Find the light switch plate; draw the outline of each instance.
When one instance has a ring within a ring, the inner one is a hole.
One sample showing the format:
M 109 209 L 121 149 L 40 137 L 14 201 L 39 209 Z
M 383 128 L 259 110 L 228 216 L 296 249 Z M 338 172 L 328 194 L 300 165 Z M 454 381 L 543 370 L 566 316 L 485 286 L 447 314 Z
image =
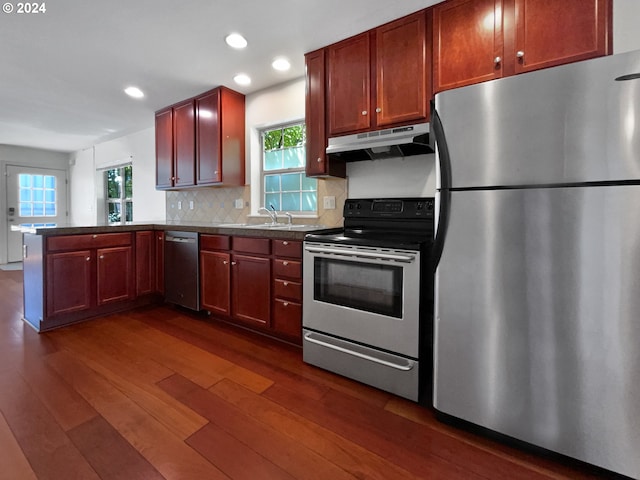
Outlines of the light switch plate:
M 336 209 L 335 196 L 324 196 L 323 199 L 323 205 L 324 209 Z

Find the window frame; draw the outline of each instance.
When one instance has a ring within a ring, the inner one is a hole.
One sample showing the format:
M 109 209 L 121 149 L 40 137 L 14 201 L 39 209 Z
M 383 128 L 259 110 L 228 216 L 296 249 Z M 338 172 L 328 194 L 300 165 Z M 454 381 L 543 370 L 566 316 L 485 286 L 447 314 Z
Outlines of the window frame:
M 289 167 L 270 170 L 265 170 L 265 136 L 267 132 L 278 130 L 284 130 L 289 127 L 300 126 L 303 128 L 303 142 L 300 146 L 304 147 L 306 153 L 307 142 L 306 127 L 304 119 L 288 122 L 269 125 L 259 129 L 258 131 L 260 142 L 260 208 L 265 208 L 270 209 L 266 201 L 267 192 L 266 189 L 266 180 L 267 176 L 272 175 L 301 174 L 303 178 L 307 178 L 314 181 L 315 185 L 315 190 L 304 190 L 301 178 L 300 190 L 295 191 L 301 194 L 304 192 L 315 192 L 315 209 L 311 210 L 285 210 L 295 216 L 315 216 L 318 212 L 318 188 L 317 179 L 306 176 L 306 164 L 304 163 L 299 167 Z M 283 192 L 281 188 L 279 192 L 281 196 Z M 279 207 L 278 211 L 286 211 Z
M 125 225 L 133 222 L 133 165 L 129 162 L 128 164 L 120 165 L 103 169 L 104 194 L 105 202 L 105 220 L 108 225 Z M 119 198 L 109 198 L 109 181 L 108 176 L 110 171 L 118 170 L 123 179 L 126 178 L 125 173 L 125 168 L 131 168 L 131 196 L 127 197 L 126 192 L 126 185 L 124 179 L 123 181 Z M 109 217 L 110 207 L 111 204 L 120 204 L 120 222 L 112 222 Z M 131 205 L 131 219 L 127 221 L 127 205 Z

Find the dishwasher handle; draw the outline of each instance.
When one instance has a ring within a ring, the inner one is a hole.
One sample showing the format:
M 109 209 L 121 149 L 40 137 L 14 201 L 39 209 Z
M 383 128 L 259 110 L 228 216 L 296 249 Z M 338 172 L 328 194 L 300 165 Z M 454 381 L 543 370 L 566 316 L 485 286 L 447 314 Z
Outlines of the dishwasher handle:
M 187 243 L 196 243 L 196 239 L 192 237 L 186 237 L 170 236 L 168 235 L 164 237 L 166 242 Z

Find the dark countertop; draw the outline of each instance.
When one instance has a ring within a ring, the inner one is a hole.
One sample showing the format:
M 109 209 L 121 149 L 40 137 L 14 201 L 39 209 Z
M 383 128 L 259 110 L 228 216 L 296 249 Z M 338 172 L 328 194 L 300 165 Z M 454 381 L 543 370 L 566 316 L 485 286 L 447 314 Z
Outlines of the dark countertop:
M 149 230 L 174 231 L 184 231 L 197 232 L 203 234 L 218 234 L 238 236 L 249 236 L 278 239 L 303 240 L 306 233 L 324 230 L 329 227 L 318 225 L 290 225 L 282 224 L 275 228 L 263 225 L 229 224 L 225 223 L 213 224 L 190 222 L 137 222 L 132 224 L 120 225 L 104 225 L 88 226 L 68 225 L 53 227 L 30 228 L 14 229 L 27 233 L 46 236 L 89 234 L 127 232 Z

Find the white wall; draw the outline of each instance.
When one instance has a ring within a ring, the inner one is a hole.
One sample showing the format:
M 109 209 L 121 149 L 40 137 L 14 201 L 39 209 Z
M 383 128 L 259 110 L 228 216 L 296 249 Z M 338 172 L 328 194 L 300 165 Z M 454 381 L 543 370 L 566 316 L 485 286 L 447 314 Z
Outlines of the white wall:
M 296 121 L 304 121 L 305 115 L 305 78 L 300 78 L 247 96 L 245 100 L 245 115 L 247 144 L 246 149 L 246 171 L 247 183 L 255 187 L 251 189 L 251 196 L 252 214 L 256 214 L 256 209 L 261 205 L 260 196 L 260 184 L 261 142 L 259 131 L 269 126 Z
M 640 29 L 637 24 L 640 19 L 640 0 L 614 0 L 613 9 L 613 45 L 614 53 L 622 53 L 627 51 L 640 49 Z
M 7 165 L 15 165 L 42 168 L 49 168 L 63 170 L 68 173 L 69 161 L 69 154 L 58 152 L 38 149 L 5 145 L 0 145 L 0 171 L 3 177 L 0 181 L 2 194 L 0 194 L 0 263 L 6 263 L 7 257 L 7 219 L 6 217 L 7 207 L 5 191 L 6 185 L 5 183 L 6 179 L 5 174 Z
M 164 221 L 166 217 L 165 192 L 155 190 L 155 134 L 153 127 L 120 138 L 99 144 L 74 154 L 70 171 L 71 175 L 70 188 L 71 220 L 74 225 L 96 225 L 104 222 L 104 212 L 103 208 L 104 194 L 99 168 L 118 165 L 131 161 L 133 168 L 133 190 L 134 222 L 145 222 Z

